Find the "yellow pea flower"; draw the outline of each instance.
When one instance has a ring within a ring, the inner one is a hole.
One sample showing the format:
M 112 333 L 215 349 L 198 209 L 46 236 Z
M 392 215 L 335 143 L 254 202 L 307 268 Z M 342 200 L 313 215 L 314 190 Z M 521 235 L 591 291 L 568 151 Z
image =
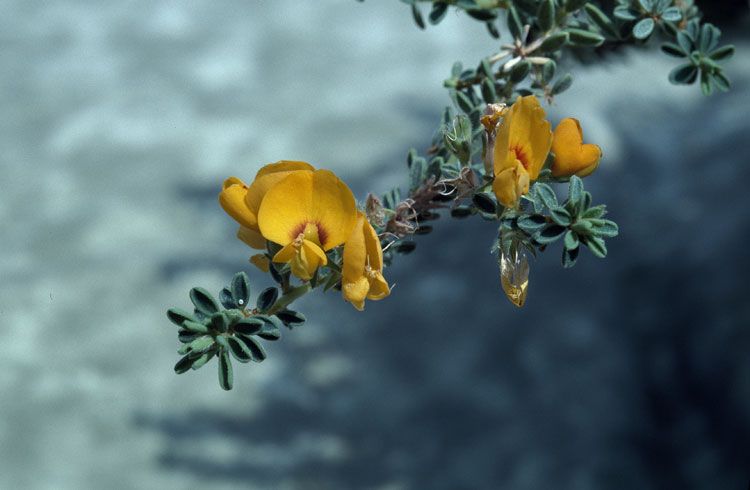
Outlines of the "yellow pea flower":
M 292 274 L 304 280 L 309 280 L 319 266 L 327 264 L 326 251 L 345 242 L 349 236 L 357 218 L 354 196 L 349 188 L 331 172 L 326 170 L 291 172 L 285 178 L 269 188 L 262 200 L 257 217 L 261 234 L 267 239 L 284 247 L 272 258 L 274 262 L 290 263 Z
M 551 168 L 553 177 L 568 177 L 574 175 L 584 177 L 592 173 L 598 166 L 602 153 L 600 147 L 594 144 L 583 144 L 583 135 L 579 120 L 572 118 L 565 118 L 559 123 L 554 132 L 552 146 L 552 150 L 555 156 L 553 164 Z
M 499 202 L 506 207 L 515 207 L 522 194 L 528 193 L 530 182 L 536 180 L 549 153 L 552 142 L 552 134 L 549 123 L 545 118 L 544 110 L 535 96 L 519 97 L 505 114 L 503 121 L 499 125 L 495 139 L 493 154 L 494 175 L 493 190 Z
M 219 195 L 219 201 L 223 209 L 241 225 L 237 234 L 238 238 L 253 248 L 260 249 L 265 248 L 266 239 L 261 235 L 258 223 L 257 216 L 263 197 L 269 189 L 293 172 L 300 171 L 312 172 L 315 168 L 306 162 L 296 161 L 280 161 L 265 166 L 258 171 L 252 184 L 248 186 L 237 177 L 231 177 L 225 180 L 222 190 Z
M 357 309 L 361 311 L 364 309 L 364 302 L 366 298 L 372 300 L 381 300 L 390 294 L 390 289 L 382 274 L 383 264 L 383 254 L 380 241 L 375 231 L 363 213 L 358 212 L 356 222 L 349 237 L 344 245 L 342 279 L 342 293 L 345 300 L 350 302 Z

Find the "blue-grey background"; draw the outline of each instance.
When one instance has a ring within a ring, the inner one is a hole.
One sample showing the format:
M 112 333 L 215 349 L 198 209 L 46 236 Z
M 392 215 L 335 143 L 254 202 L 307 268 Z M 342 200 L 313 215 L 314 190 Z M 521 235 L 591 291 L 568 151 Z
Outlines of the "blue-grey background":
M 188 306 L 187 290 L 197 284 L 217 291 L 236 270 L 250 270 L 256 293 L 268 280 L 250 269 L 247 249 L 234 238 L 235 226 L 215 202 L 220 183 L 229 174 L 250 179 L 263 163 L 298 158 L 336 171 L 361 197 L 405 182 L 404 156 L 411 145 L 424 150 L 448 97 L 441 85 L 455 59 L 472 64 L 498 47 L 479 24 L 453 13 L 438 27 L 417 31 L 406 6 L 396 1 L 188 0 L 0 0 L 0 398 L 0 488 L 5 489 L 551 489 L 746 489 L 750 477 L 750 305 L 748 301 L 750 178 L 750 46 L 747 20 L 734 23 L 738 54 L 726 67 L 736 86 L 731 93 L 704 99 L 697 88 L 670 87 L 666 73 L 678 62 L 655 51 L 627 50 L 594 67 L 574 67 L 576 83 L 549 111 L 551 119 L 578 116 L 588 139 L 605 148 L 601 168 L 585 182 L 621 225 L 622 236 L 609 242 L 610 258 L 601 262 L 585 252 L 574 270 L 561 269 L 557 247 L 533 263 L 528 304 L 518 311 L 503 296 L 490 246 L 495 230 L 489 222 L 440 220 L 411 257 L 401 257 L 386 275 L 396 285 L 390 298 L 357 313 L 336 294 L 311 296 L 299 303 L 310 322 L 268 347 L 269 359 L 261 365 L 236 365 L 234 391 L 220 391 L 214 366 L 176 377 L 176 334 L 163 313 L 168 306 Z

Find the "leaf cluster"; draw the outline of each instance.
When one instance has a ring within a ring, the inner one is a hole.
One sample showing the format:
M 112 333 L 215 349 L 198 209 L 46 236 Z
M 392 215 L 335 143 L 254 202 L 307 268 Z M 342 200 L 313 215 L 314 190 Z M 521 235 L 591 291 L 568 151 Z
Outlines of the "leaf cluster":
M 267 356 L 261 341 L 277 341 L 280 337 L 280 328 L 283 324 L 289 328 L 301 325 L 305 322 L 305 316 L 286 307 L 277 287 L 269 287 L 260 292 L 253 308 L 249 307 L 250 288 L 247 273 L 241 272 L 234 275 L 230 285 L 221 290 L 218 301 L 204 288 L 196 287 L 190 290 L 189 296 L 194 308 L 192 312 L 172 307 L 167 312 L 168 319 L 178 327 L 178 339 L 182 345 L 178 350 L 181 357 L 173 368 L 177 374 L 201 368 L 214 358 L 218 359 L 219 383 L 224 390 L 231 390 L 233 383 L 232 357 L 239 363 L 262 362 Z
M 579 177 L 574 176 L 569 179 L 568 195 L 564 202 L 560 203 L 553 188 L 545 182 L 538 182 L 533 185 L 528 195 L 523 197 L 527 204 L 518 211 L 505 214 L 502 221 L 498 247 L 508 253 L 511 247 L 519 243 L 533 253 L 545 250 L 550 244 L 563 239 L 562 263 L 565 268 L 573 267 L 578 259 L 581 245 L 587 247 L 596 257 L 603 258 L 607 255 L 605 239 L 617 236 L 620 229 L 615 222 L 604 218 L 607 212 L 605 204 L 592 206 L 592 195 L 584 189 L 583 182 Z

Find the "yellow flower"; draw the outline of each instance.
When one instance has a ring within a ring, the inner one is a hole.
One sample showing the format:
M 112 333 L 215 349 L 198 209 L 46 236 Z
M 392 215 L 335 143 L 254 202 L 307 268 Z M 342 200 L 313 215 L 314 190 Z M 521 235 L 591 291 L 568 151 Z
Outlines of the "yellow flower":
M 265 273 L 268 273 L 270 269 L 270 262 L 268 258 L 265 254 L 256 254 L 250 257 L 250 262 L 254 265 L 260 270 Z
M 294 161 L 280 161 L 265 166 L 259 170 L 252 184 L 248 187 L 243 181 L 236 177 L 230 177 L 224 182 L 222 191 L 219 195 L 219 201 L 223 209 L 241 225 L 237 237 L 252 248 L 261 249 L 265 248 L 266 239 L 260 233 L 257 216 L 263 198 L 269 189 L 293 172 L 302 171 L 312 172 L 315 168 L 306 162 Z
M 599 146 L 592 144 L 583 144 L 583 135 L 579 120 L 572 118 L 566 118 L 560 122 L 554 132 L 552 150 L 555 155 L 555 159 L 551 168 L 553 177 L 568 177 L 574 175 L 584 177 L 592 173 L 598 166 L 602 153 Z
M 365 298 L 372 300 L 381 300 L 390 294 L 390 289 L 382 274 L 383 264 L 383 255 L 380 241 L 375 231 L 362 212 L 358 212 L 356 223 L 344 246 L 343 257 L 342 292 L 345 300 L 350 302 L 360 311 L 364 309 Z
M 536 180 L 549 153 L 552 142 L 552 135 L 549 122 L 545 118 L 545 113 L 535 96 L 519 97 L 507 112 L 497 131 L 493 150 L 494 174 L 493 190 L 499 202 L 506 207 L 515 207 L 522 194 L 528 193 L 530 182 Z
M 290 264 L 292 273 L 303 280 L 309 280 L 319 266 L 327 264 L 326 251 L 343 243 L 349 236 L 356 220 L 356 207 L 354 197 L 350 189 L 330 171 L 324 170 L 290 172 L 285 178 L 268 189 L 260 204 L 257 218 L 261 234 L 267 239 L 284 246 L 271 260 Z

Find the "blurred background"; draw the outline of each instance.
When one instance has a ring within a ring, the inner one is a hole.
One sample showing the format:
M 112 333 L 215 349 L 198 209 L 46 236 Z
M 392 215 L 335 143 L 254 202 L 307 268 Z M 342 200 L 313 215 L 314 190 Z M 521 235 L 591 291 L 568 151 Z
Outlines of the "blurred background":
M 411 145 L 424 150 L 449 99 L 441 84 L 456 59 L 470 66 L 498 47 L 481 25 L 453 12 L 441 25 L 419 32 L 406 6 L 397 1 L 97 0 L 0 0 L 0 223 L 0 488 L 6 489 L 530 489 L 746 489 L 750 476 L 750 304 L 748 300 L 750 180 L 750 41 L 746 2 L 702 2 L 738 49 L 726 72 L 736 85 L 730 93 L 704 98 L 697 87 L 671 87 L 666 74 L 679 62 L 654 50 L 625 50 L 592 67 L 572 67 L 576 81 L 548 112 L 554 123 L 566 115 L 580 118 L 588 140 L 602 145 L 606 158 L 586 184 L 621 226 L 621 237 L 608 241 L 610 257 L 602 262 L 585 251 L 573 271 L 560 268 L 558 246 L 533 263 L 528 303 L 519 311 L 504 298 L 490 247 L 496 229 L 481 219 L 437 221 L 434 234 L 419 237 L 417 254 L 399 258 L 386 275 L 396 286 L 391 297 L 358 313 L 336 294 L 315 294 L 299 303 L 310 322 L 268 347 L 269 359 L 261 365 L 236 365 L 234 391 L 221 391 L 214 366 L 176 377 L 176 331 L 164 316 L 167 306 L 188 307 L 187 289 L 197 284 L 217 292 L 237 270 L 249 271 L 256 294 L 268 281 L 246 262 L 250 251 L 234 238 L 235 224 L 219 208 L 216 197 L 223 179 L 231 174 L 250 180 L 262 163 L 298 158 L 336 171 L 360 197 L 406 182 L 405 155 Z

